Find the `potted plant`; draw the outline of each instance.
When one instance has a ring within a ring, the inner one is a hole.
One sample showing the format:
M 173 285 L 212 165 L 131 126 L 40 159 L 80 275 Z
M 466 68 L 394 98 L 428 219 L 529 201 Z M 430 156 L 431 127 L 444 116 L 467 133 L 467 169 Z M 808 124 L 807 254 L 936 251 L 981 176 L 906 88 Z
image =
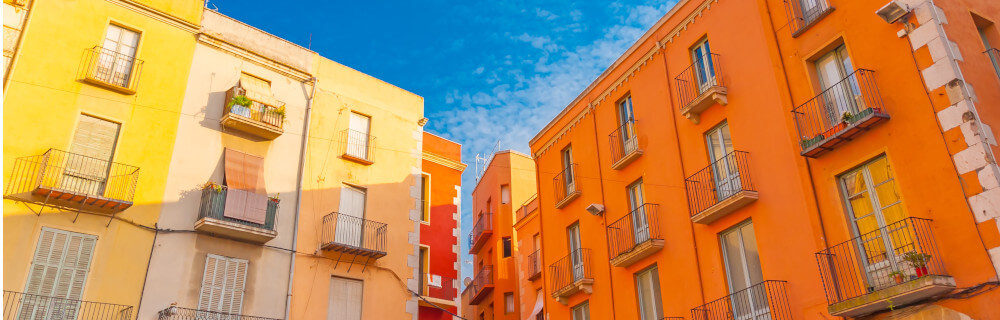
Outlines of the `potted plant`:
M 206 183 L 203 187 L 203 189 L 210 189 L 216 192 L 217 193 L 221 193 L 223 188 L 222 186 L 210 181 Z
M 852 122 L 854 115 L 849 111 L 843 113 L 841 118 L 842 122 L 842 123 L 846 124 Z
M 815 136 L 816 137 L 806 139 L 802 139 L 800 143 L 803 149 L 807 149 L 812 146 L 821 141 L 825 138 L 823 134 L 819 134 Z
M 227 107 L 231 113 L 247 117 L 251 116 L 249 107 L 252 105 L 252 101 L 247 96 L 243 95 L 236 95 L 227 103 Z M 236 106 L 236 108 L 233 107 Z
M 894 280 L 896 284 L 900 284 L 905 281 L 904 274 L 900 271 L 895 271 L 889 274 Z
M 273 196 L 269 196 L 269 201 L 276 203 L 279 203 L 280 201 L 278 194 Z
M 926 265 L 931 257 L 931 255 L 925 253 L 911 252 L 904 253 L 903 259 L 914 268 L 917 278 L 922 277 L 928 274 L 927 266 Z

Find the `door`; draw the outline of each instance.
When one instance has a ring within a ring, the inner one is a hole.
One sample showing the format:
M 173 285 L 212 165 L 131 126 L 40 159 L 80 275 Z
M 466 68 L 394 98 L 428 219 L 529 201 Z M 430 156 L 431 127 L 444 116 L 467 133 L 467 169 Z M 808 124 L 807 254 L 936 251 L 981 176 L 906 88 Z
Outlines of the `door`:
M 25 320 L 37 320 L 58 319 L 77 320 L 80 306 L 78 301 L 82 299 L 82 294 L 97 240 L 96 236 L 43 227 L 41 230 L 32 260 L 25 289 L 25 297 L 21 303 L 17 318 Z M 13 303 L 7 300 L 7 304 Z
M 859 103 L 863 103 L 856 77 L 852 76 L 853 68 L 851 60 L 847 54 L 845 45 L 841 45 L 816 61 L 817 73 L 822 92 L 823 116 L 827 128 L 833 127 L 842 121 L 844 113 L 849 112 L 855 115 L 859 110 Z
M 226 320 L 230 317 L 219 314 L 241 314 L 248 267 L 248 260 L 234 258 L 211 254 L 207 254 L 199 299 L 198 310 L 211 311 L 207 313 L 199 313 L 197 319 L 212 320 Z
M 359 280 L 349 279 L 337 277 L 332 277 L 331 280 L 327 320 L 362 320 L 362 312 L 363 282 Z
M 620 140 L 622 152 L 621 156 L 630 154 L 637 150 L 637 141 L 634 130 L 634 116 L 631 96 L 629 95 L 619 101 L 618 106 Z
M 94 76 L 100 80 L 122 87 L 129 87 L 130 79 L 140 36 L 137 32 L 113 24 L 108 26 L 106 33 L 98 59 L 96 74 Z
M 739 192 L 742 188 L 739 169 L 738 165 L 734 156 L 728 156 L 734 151 L 729 129 L 727 123 L 723 123 L 706 134 L 706 139 L 712 168 L 715 190 L 717 201 L 721 201 Z
M 628 194 L 629 208 L 632 216 L 634 244 L 639 244 L 649 240 L 650 238 L 650 232 L 647 214 L 648 214 L 645 210 L 643 195 L 643 189 L 642 180 L 639 180 L 628 186 Z
M 335 232 L 335 237 L 334 241 L 340 244 L 356 247 L 361 247 L 364 229 L 365 225 L 364 220 L 365 213 L 366 191 L 352 186 L 344 185 L 341 190 L 339 210 Z
M 720 241 L 724 258 L 725 268 L 731 296 L 732 311 L 735 319 L 746 320 L 770 320 L 769 307 L 765 292 L 759 288 L 750 288 L 754 285 L 761 283 L 763 279 L 752 222 L 747 221 L 720 234 Z
M 700 94 L 712 86 L 716 85 L 716 76 L 714 68 L 713 59 L 708 41 L 706 38 L 692 48 L 691 52 L 696 80 L 698 87 L 698 93 Z
M 660 288 L 658 276 L 658 270 L 654 264 L 654 266 L 635 274 L 637 295 L 639 306 L 640 320 L 659 320 L 662 316 L 662 305 L 660 293 Z
M 62 176 L 58 184 L 59 188 L 70 192 L 95 196 L 104 196 L 104 191 L 107 185 L 113 155 L 120 128 L 119 124 L 87 115 L 81 114 L 70 147 L 69 152 L 64 159 L 48 159 L 50 166 L 63 166 Z
M 349 128 L 347 136 L 347 154 L 360 159 L 368 160 L 369 156 L 368 152 L 369 148 L 369 143 L 370 117 L 360 114 L 351 112 L 349 123 Z
M 905 225 L 896 223 L 908 218 L 895 184 L 893 172 L 885 156 L 876 159 L 840 177 L 842 192 L 845 196 L 846 203 L 855 234 L 858 238 L 856 244 L 861 255 L 862 264 L 869 285 L 879 288 L 895 284 L 887 275 L 893 271 L 898 271 L 905 266 L 900 255 L 914 249 L 911 239 L 913 239 Z
M 574 282 L 583 278 L 585 274 L 584 265 L 583 253 L 581 249 L 581 245 L 579 229 L 579 223 L 575 223 L 567 229 L 572 273 Z
M 574 177 L 573 168 L 572 147 L 568 146 L 562 150 L 561 158 L 562 157 L 563 172 L 564 192 L 563 196 L 568 195 L 576 190 L 575 187 L 575 181 Z

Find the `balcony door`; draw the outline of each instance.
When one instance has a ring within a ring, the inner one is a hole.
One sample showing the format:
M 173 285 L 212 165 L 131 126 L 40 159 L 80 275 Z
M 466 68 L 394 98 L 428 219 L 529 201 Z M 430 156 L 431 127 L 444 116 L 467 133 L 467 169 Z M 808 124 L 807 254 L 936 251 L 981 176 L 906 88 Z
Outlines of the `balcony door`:
M 77 319 L 85 283 L 97 240 L 96 236 L 42 227 L 39 236 L 29 271 L 24 292 L 26 295 L 20 303 L 20 307 L 17 311 L 17 319 L 32 320 L 60 319 L 73 320 Z M 5 306 L 4 315 L 8 316 L 10 306 Z M 15 301 L 6 301 L 6 305 L 15 304 Z
M 643 195 L 643 187 L 642 180 L 639 180 L 628 186 L 627 191 L 628 194 L 629 208 L 632 215 L 633 233 L 634 244 L 644 243 L 650 239 L 650 229 L 645 210 Z
M 733 157 L 726 157 L 734 151 L 730 133 L 727 123 L 723 123 L 710 131 L 706 135 L 706 145 L 707 143 L 710 158 L 715 188 L 715 194 L 718 201 L 725 199 L 740 191 L 742 187 L 738 167 Z
M 752 222 L 748 221 L 720 234 L 720 241 L 722 248 L 726 272 L 730 293 L 730 299 L 734 319 L 741 320 L 770 320 L 769 306 L 764 288 L 753 288 L 754 285 L 761 283 L 763 279 Z
M 108 26 L 98 59 L 96 77 L 100 80 L 123 87 L 128 87 L 140 36 L 137 32 L 112 24 Z
M 564 197 L 575 191 L 575 183 L 573 169 L 573 163 L 572 150 L 571 146 L 567 146 L 566 148 L 561 151 L 562 164 L 563 168 L 562 173 L 563 171 Z
M 369 156 L 368 152 L 369 148 L 370 117 L 360 114 L 352 112 L 350 115 L 349 124 L 349 129 L 347 135 L 347 154 L 354 157 L 367 160 Z
M 571 262 L 571 268 L 574 282 L 583 279 L 584 275 L 584 264 L 583 253 L 581 249 L 580 232 L 578 223 L 575 223 L 567 229 L 568 242 Z
M 111 163 L 120 128 L 120 124 L 82 114 L 78 118 L 77 127 L 72 140 L 69 152 L 64 159 L 47 159 L 51 165 L 63 165 L 64 169 L 58 186 L 62 189 L 75 193 L 80 193 L 93 196 L 104 196 L 104 191 L 107 185 Z
M 845 112 L 856 114 L 859 110 L 859 104 L 863 104 L 860 88 L 855 77 L 851 76 L 854 68 L 845 46 L 841 45 L 818 59 L 815 64 L 822 93 L 825 128 L 830 128 L 841 122 Z
M 339 211 L 335 232 L 335 237 L 334 241 L 340 244 L 356 247 L 361 247 L 365 223 L 364 223 L 366 195 L 366 191 L 352 186 L 344 185 L 341 190 L 340 198 Z
M 887 275 L 893 271 L 901 270 L 904 264 L 900 255 L 916 249 L 911 242 L 914 236 L 910 235 L 906 225 L 898 223 L 908 217 L 903 207 L 901 198 L 895 184 L 893 173 L 887 159 L 883 156 L 868 163 L 840 177 L 841 186 L 852 224 L 853 230 L 858 238 L 855 242 L 861 255 L 862 264 L 870 286 L 879 288 L 894 284 Z
M 621 156 L 630 154 L 637 150 L 637 141 L 634 130 L 634 116 L 631 96 L 629 95 L 618 102 L 619 128 L 620 141 L 622 150 Z
M 706 39 L 698 43 L 698 44 L 691 48 L 691 53 L 699 94 L 705 91 L 716 84 L 716 74 L 714 68 L 713 59 L 708 40 Z

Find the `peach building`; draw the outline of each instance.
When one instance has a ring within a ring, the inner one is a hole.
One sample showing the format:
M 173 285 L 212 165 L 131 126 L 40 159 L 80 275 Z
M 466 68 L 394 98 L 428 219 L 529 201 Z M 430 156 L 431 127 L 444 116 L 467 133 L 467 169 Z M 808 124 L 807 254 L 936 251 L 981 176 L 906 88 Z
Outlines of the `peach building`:
M 421 180 L 421 203 L 419 267 L 418 277 L 421 299 L 419 303 L 419 320 L 450 320 L 459 313 L 460 298 L 457 291 L 460 287 L 458 254 L 460 249 L 458 241 L 461 194 L 461 176 L 467 166 L 461 162 L 461 145 L 425 131 L 423 135 L 422 169 Z
M 995 158 L 997 113 L 1000 85 L 996 52 L 1000 7 L 990 1 L 691 0 L 678 3 L 529 142 L 537 166 L 539 223 L 541 236 L 545 319 L 819 319 L 830 318 L 953 319 L 994 319 L 1000 312 L 992 304 L 999 300 L 1000 238 L 998 231 L 1000 180 Z

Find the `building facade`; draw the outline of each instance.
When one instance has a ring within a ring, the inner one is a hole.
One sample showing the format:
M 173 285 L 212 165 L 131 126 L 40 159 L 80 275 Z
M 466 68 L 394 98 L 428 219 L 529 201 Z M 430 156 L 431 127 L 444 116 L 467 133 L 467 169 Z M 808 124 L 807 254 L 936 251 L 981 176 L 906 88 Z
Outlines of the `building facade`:
M 693 319 L 808 319 L 829 317 L 914 319 L 963 317 L 989 319 L 999 316 L 989 303 L 997 300 L 998 264 L 995 140 L 989 124 L 996 123 L 996 95 L 1000 92 L 994 47 L 1000 8 L 986 1 L 754 1 L 680 1 L 529 143 L 537 166 L 546 319 L 655 319 L 678 317 Z
M 420 245 L 418 269 L 419 293 L 422 297 L 419 302 L 419 320 L 452 320 L 454 315 L 459 315 L 460 298 L 458 294 L 460 288 L 458 255 L 460 248 L 458 241 L 458 234 L 460 229 L 459 218 L 461 198 L 461 176 L 467 166 L 461 162 L 461 145 L 424 131 L 423 136 L 422 167 L 420 195 L 421 193 Z

